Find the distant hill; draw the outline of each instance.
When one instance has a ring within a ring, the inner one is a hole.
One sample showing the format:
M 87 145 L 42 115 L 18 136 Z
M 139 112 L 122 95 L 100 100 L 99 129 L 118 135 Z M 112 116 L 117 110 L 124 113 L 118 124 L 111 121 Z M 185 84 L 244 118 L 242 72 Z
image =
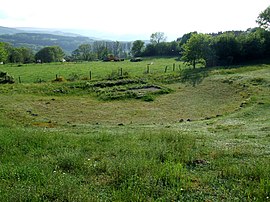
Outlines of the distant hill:
M 26 33 L 31 33 L 48 34 L 64 36 L 70 36 L 72 37 L 83 36 L 83 35 L 71 32 L 61 31 L 53 29 L 40 28 L 24 27 L 19 27 L 13 28 L 0 26 L 0 35 L 9 34 Z M 88 38 L 95 39 L 91 37 L 90 37 Z
M 19 30 L 20 29 L 10 28 L 0 27 L 0 41 L 5 42 L 7 42 L 16 47 L 24 46 L 32 49 L 35 51 L 37 51 L 46 46 L 55 46 L 53 45 L 60 46 L 66 53 L 70 53 L 73 51 L 80 45 L 86 43 L 93 43 L 94 40 L 88 37 L 78 36 L 67 36 L 51 34 L 41 33 L 29 33 Z
M 82 44 L 91 44 L 95 41 L 102 41 L 113 42 L 106 37 L 106 33 L 101 33 L 89 30 L 69 30 L 65 29 L 63 30 L 49 29 L 25 27 L 12 28 L 0 26 L 0 41 L 9 43 L 13 46 L 17 47 L 21 47 L 21 46 L 30 48 L 37 52 L 42 48 L 46 46 L 59 46 L 68 54 L 70 54 Z M 125 52 L 131 51 L 129 45 L 132 42 L 128 40 L 123 40 L 127 37 L 123 36 L 121 42 L 123 46 Z M 146 39 L 146 44 L 149 43 Z M 96 37 L 90 37 L 94 35 Z
M 0 35 L 7 34 L 14 34 L 22 32 L 25 32 L 23 31 L 15 28 L 11 28 L 5 27 L 0 26 Z
M 83 36 L 83 35 L 71 32 L 68 32 L 60 30 L 61 31 L 53 29 L 40 28 L 24 27 L 16 27 L 15 29 L 20 31 L 20 30 L 27 33 L 35 33 L 46 34 L 50 34 L 64 36 L 68 36 L 72 37 Z M 88 38 L 95 39 L 91 37 L 90 37 Z

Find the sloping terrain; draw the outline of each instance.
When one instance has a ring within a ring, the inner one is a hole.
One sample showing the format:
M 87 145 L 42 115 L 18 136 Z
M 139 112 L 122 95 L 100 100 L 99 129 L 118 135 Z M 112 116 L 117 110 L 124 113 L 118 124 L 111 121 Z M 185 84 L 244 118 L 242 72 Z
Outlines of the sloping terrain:
M 155 95 L 151 101 L 131 98 L 115 100 L 104 100 L 88 89 L 70 88 L 79 84 L 62 83 L 16 84 L 0 86 L 0 142 L 0 188 L 2 201 L 14 200 L 73 201 L 233 201 L 268 201 L 270 194 L 270 149 L 269 145 L 270 131 L 270 65 L 256 65 L 239 67 L 205 69 L 202 74 L 180 76 L 175 74 L 165 77 L 171 82 L 158 82 L 155 84 L 172 90 L 166 94 Z M 154 82 L 152 76 L 149 82 Z

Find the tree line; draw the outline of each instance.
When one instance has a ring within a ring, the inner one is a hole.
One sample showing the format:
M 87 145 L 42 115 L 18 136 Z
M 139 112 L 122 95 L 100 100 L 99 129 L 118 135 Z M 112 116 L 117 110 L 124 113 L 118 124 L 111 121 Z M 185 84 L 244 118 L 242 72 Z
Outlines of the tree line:
M 184 45 L 181 46 L 182 52 L 181 59 L 187 63 L 195 68 L 197 64 L 201 63 L 205 66 L 214 66 L 238 64 L 251 61 L 265 59 L 270 59 L 270 6 L 263 11 L 258 16 L 256 21 L 260 27 L 249 29 L 244 32 L 240 31 L 236 32 L 228 32 L 210 35 L 206 34 L 191 33 L 181 38 L 180 43 Z
M 256 21 L 260 27 L 258 27 L 244 31 L 231 31 L 208 34 L 193 32 L 188 33 L 177 39 L 177 41 L 167 42 L 164 33 L 155 33 L 151 35 L 150 44 L 146 44 L 140 40 L 134 41 L 131 51 L 132 55 L 136 57 L 153 56 L 179 56 L 180 59 L 195 68 L 197 64 L 202 64 L 204 66 L 219 66 L 239 64 L 256 60 L 265 59 L 270 59 L 270 6 L 260 13 Z
M 207 66 L 229 65 L 238 64 L 255 60 L 270 58 L 270 31 L 259 27 L 242 31 L 232 31 L 208 34 L 204 34 L 195 32 L 188 33 L 179 38 L 175 41 L 170 42 L 166 42 L 166 38 L 164 33 L 158 32 L 151 35 L 150 39 L 150 43 L 146 43 L 142 40 L 138 40 L 128 43 L 96 41 L 91 44 L 82 44 L 69 55 L 66 55 L 61 47 L 57 46 L 49 46 L 42 49 L 35 53 L 31 49 L 24 47 L 12 47 L 9 43 L 0 42 L 0 62 L 9 63 L 57 62 L 65 60 L 68 61 L 88 61 L 103 60 L 113 56 L 119 58 L 142 57 L 162 57 L 166 56 L 177 57 L 187 63 L 194 67 L 199 64 Z
M 240 64 L 257 60 L 266 59 L 270 59 L 270 32 L 264 29 L 260 28 L 247 29 L 248 30 L 244 32 L 229 32 L 221 33 L 217 35 L 213 35 L 197 33 L 191 33 L 189 38 L 181 47 L 181 59 L 185 62 L 190 65 L 194 68 L 197 64 L 201 64 L 204 66 L 226 66 Z
M 132 42 L 96 41 L 95 42 L 82 44 L 70 54 L 66 54 L 60 46 L 48 46 L 43 48 L 36 52 L 29 48 L 23 47 L 14 47 L 8 43 L 4 42 L 0 42 L 0 62 L 5 63 L 25 63 L 42 62 L 47 63 L 51 62 L 72 61 L 87 61 L 102 60 L 112 55 L 116 56 L 119 58 L 125 58 L 129 57 L 130 51 L 132 44 Z
M 132 42 L 128 42 L 110 41 L 95 41 L 91 44 L 81 44 L 78 48 L 73 51 L 71 55 L 66 58 L 70 61 L 89 61 L 100 60 L 104 60 L 113 56 L 119 58 L 125 58 L 130 57 L 130 50 L 132 46 Z
M 43 48 L 35 53 L 31 49 L 23 47 L 12 47 L 9 43 L 0 42 L 0 62 L 9 63 L 53 62 L 58 62 L 64 59 L 67 61 L 84 61 L 103 60 L 107 58 L 147 57 L 148 56 L 176 56 L 183 61 L 195 68 L 199 63 L 205 66 L 232 65 L 250 61 L 270 58 L 270 7 L 269 7 L 259 14 L 257 21 L 260 27 L 255 28 L 244 31 L 231 31 L 208 34 L 193 32 L 188 33 L 179 38 L 175 41 L 170 42 L 166 42 L 166 35 L 162 32 L 153 33 L 150 37 L 150 42 L 146 43 L 145 41 L 139 40 L 132 42 L 104 41 L 96 41 L 79 45 L 70 55 L 66 55 L 60 46 L 51 46 Z

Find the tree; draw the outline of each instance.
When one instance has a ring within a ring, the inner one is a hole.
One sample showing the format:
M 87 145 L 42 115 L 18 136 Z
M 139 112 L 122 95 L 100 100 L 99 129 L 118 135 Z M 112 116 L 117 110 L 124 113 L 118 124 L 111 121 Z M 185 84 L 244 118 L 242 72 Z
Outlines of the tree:
M 23 63 L 31 63 L 35 61 L 34 55 L 32 50 L 28 48 L 22 47 L 21 46 L 20 50 L 23 57 Z
M 160 42 L 164 42 L 166 41 L 166 37 L 164 33 L 162 32 L 155 32 L 157 33 L 153 33 L 150 37 L 150 42 L 153 44 L 159 44 Z
M 193 34 L 197 34 L 197 33 L 195 30 L 194 32 L 190 32 L 185 34 L 181 37 L 176 40 L 180 42 L 180 46 L 181 46 L 187 42 L 191 37 Z
M 82 60 L 81 55 L 81 54 L 78 48 L 72 52 L 71 60 L 74 61 L 78 61 Z
M 241 54 L 240 51 L 240 44 L 235 34 L 231 32 L 227 32 L 215 37 L 213 44 L 213 49 L 214 49 L 217 56 L 217 59 L 218 65 L 230 65 L 237 62 L 238 61 Z
M 256 21 L 261 27 L 265 29 L 270 30 L 270 5 L 269 7 L 264 10 L 264 11 L 260 13 Z
M 143 51 L 144 43 L 142 40 L 136 40 L 135 42 L 134 40 L 132 47 L 131 52 L 134 57 L 136 57 L 141 56 Z
M 181 59 L 188 64 L 193 66 L 194 69 L 196 66 L 196 64 L 203 63 L 201 64 L 206 64 L 207 59 L 209 58 L 210 50 L 210 46 L 211 38 L 209 35 L 203 34 L 193 34 L 189 40 L 183 46 L 183 54 Z
M 114 42 L 113 41 L 112 48 L 112 52 L 114 56 L 121 57 L 122 49 L 122 44 L 118 41 Z
M 20 48 L 13 48 L 10 55 L 10 59 L 9 60 L 13 63 L 23 63 L 24 61 L 23 55 Z
M 82 59 L 86 61 L 90 61 L 91 59 L 91 54 L 92 50 L 91 49 L 91 45 L 89 44 L 83 44 L 78 47 L 80 54 L 81 52 Z
M 179 56 L 180 48 L 180 46 L 178 42 L 174 41 L 173 41 L 169 43 L 170 51 L 168 54 L 170 56 Z
M 10 50 L 9 57 L 9 61 L 13 63 L 30 63 L 34 62 L 34 56 L 33 52 L 29 49 L 24 47 L 12 47 Z
M 102 41 L 95 41 L 93 44 L 93 51 L 96 55 L 97 59 L 102 59 L 108 56 L 108 50 L 106 42 Z
M 259 59 L 263 58 L 265 55 L 264 56 L 265 50 L 265 40 L 263 34 L 264 31 L 265 33 L 265 30 L 261 28 L 257 28 L 250 30 L 248 34 L 243 34 L 237 37 L 238 42 L 240 47 L 240 53 L 242 62 L 243 61 L 247 61 Z
M 93 60 L 94 55 L 93 57 L 92 49 L 90 44 L 81 44 L 77 49 L 72 52 L 72 55 L 75 61 L 76 60 L 89 61 Z
M 8 59 L 8 55 L 9 55 L 8 51 L 6 47 L 7 44 L 3 42 L 0 42 L 0 62 L 6 62 Z
M 65 54 L 62 49 L 61 47 L 57 46 L 51 46 L 51 48 L 55 58 L 54 62 L 59 62 L 63 61 Z
M 58 46 L 49 46 L 51 47 L 46 47 L 42 49 L 36 53 L 35 58 L 37 60 L 41 60 L 42 62 L 46 62 L 48 63 L 53 62 L 57 62 L 62 61 L 64 57 L 64 53 L 62 49 Z
M 156 52 L 156 55 L 161 56 L 166 56 L 170 55 L 170 54 L 172 51 L 170 44 L 171 43 L 165 42 L 161 42 L 155 45 Z
M 157 47 L 153 44 L 149 43 L 148 45 L 147 43 L 145 50 L 143 52 L 143 56 L 153 56 L 157 55 L 156 48 Z

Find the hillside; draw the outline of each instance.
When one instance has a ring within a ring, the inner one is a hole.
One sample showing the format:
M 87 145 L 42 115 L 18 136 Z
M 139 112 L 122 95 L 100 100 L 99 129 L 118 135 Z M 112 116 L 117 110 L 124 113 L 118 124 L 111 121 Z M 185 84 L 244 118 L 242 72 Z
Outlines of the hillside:
M 65 36 L 48 34 L 34 33 L 16 33 L 14 34 L 8 34 L 0 35 L 0 41 L 7 42 L 11 44 L 16 47 L 25 46 L 23 47 L 28 47 L 36 51 L 37 51 L 43 47 L 48 46 L 60 46 L 66 53 L 70 53 L 76 49 L 79 45 L 86 43 L 91 43 L 94 41 L 93 40 L 87 37 L 77 36 L 78 37 Z
M 14 34 L 24 32 L 24 31 L 14 28 L 4 27 L 0 26 L 0 35 L 7 34 Z
M 9 43 L 13 46 L 18 47 L 27 47 L 31 49 L 35 52 L 39 51 L 42 48 L 46 46 L 59 46 L 63 49 L 66 54 L 70 54 L 82 44 L 92 44 L 96 41 L 103 43 L 104 42 L 109 43 L 110 47 L 114 41 L 93 37 L 88 37 L 87 32 L 86 35 L 82 35 L 67 31 L 56 30 L 50 29 L 26 28 L 16 28 L 0 27 L 0 41 Z M 130 47 L 131 41 L 122 41 L 120 42 L 124 52 L 130 52 Z M 148 41 L 145 42 L 148 43 Z
M 0 84 L 0 163 L 0 201 L 176 201 L 269 201 L 270 191 L 270 149 L 269 145 L 270 117 L 270 64 L 190 69 L 173 58 L 147 58 L 137 64 L 126 61 L 115 63 L 104 63 L 100 61 L 83 63 L 68 63 L 13 65 L 1 65 L 0 69 L 15 77 L 16 84 Z M 116 99 L 115 95 L 124 94 L 128 95 L 122 99 Z M 146 65 L 152 62 L 150 72 L 146 73 Z M 92 70 L 92 79 L 89 78 L 89 70 Z M 165 89 L 171 89 L 160 93 L 156 93 Z M 173 69 L 174 62 L 177 68 Z
M 24 27 L 19 27 L 13 28 L 0 26 L 0 35 L 9 34 L 26 33 L 31 33 L 44 34 L 48 34 L 64 36 L 76 37 L 79 36 L 86 36 L 84 35 L 78 34 L 70 32 L 63 31 L 54 29 L 38 28 Z M 90 39 L 94 39 L 95 38 L 89 37 Z

